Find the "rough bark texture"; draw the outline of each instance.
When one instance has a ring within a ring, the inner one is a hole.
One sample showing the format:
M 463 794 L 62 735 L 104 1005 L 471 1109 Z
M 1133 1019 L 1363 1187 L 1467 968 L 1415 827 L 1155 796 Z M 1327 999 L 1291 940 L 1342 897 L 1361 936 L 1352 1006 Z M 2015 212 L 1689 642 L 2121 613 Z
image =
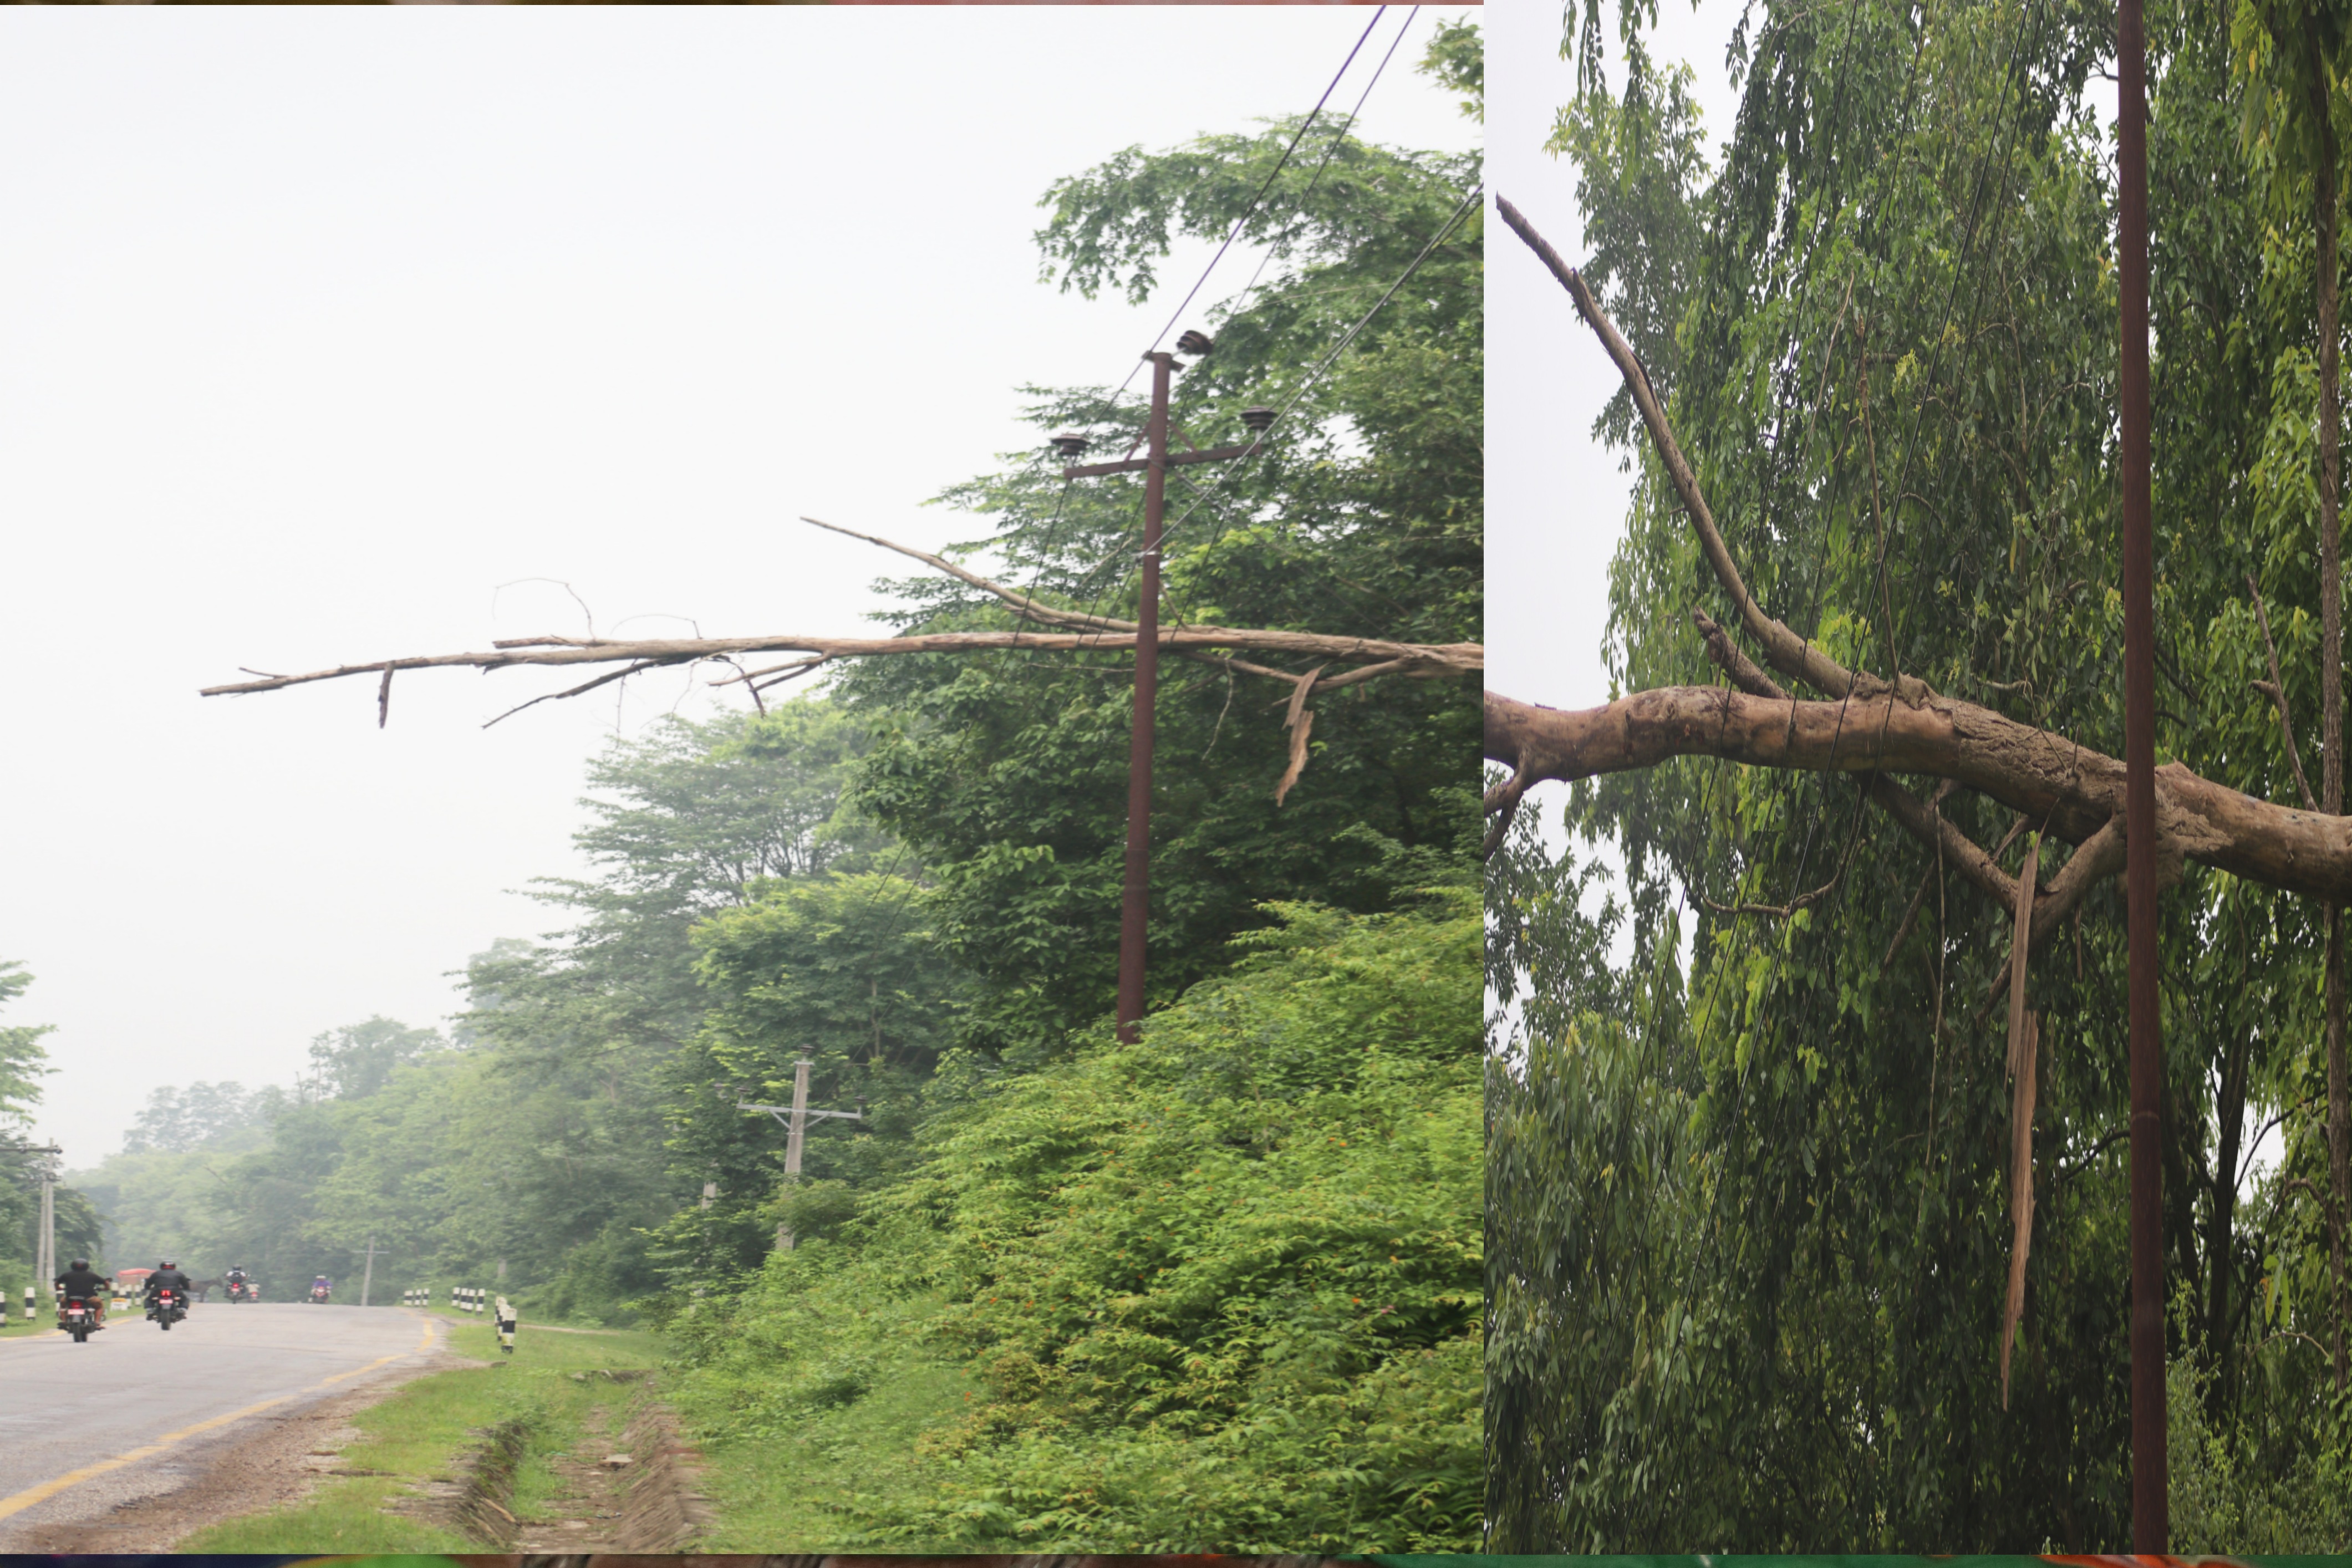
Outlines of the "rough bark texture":
M 1677 756 L 1699 755 L 1797 771 L 1911 773 L 1951 779 L 2048 824 L 2053 836 L 2081 845 L 2124 813 L 2123 763 L 1966 701 L 1937 696 L 1913 702 L 1891 696 L 1833 701 L 1774 700 L 1721 688 L 1680 686 L 1641 692 L 1590 710 L 1555 710 L 1487 692 L 1485 699 L 1485 754 L 1531 784 L 1647 768 Z M 2333 899 L 2352 898 L 2352 822 L 2259 801 L 2173 763 L 2158 769 L 2158 849 L 2169 873 L 2185 858 L 2290 891 Z

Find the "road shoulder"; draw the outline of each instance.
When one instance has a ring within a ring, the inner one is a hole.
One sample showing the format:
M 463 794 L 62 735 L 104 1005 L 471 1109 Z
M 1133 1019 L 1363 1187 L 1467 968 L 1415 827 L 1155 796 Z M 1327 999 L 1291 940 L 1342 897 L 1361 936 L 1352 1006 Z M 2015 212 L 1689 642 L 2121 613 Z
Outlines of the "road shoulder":
M 350 1419 L 418 1377 L 488 1363 L 450 1352 L 442 1337 L 430 1352 L 369 1374 L 347 1387 L 293 1410 L 256 1415 L 249 1434 L 211 1442 L 191 1455 L 201 1466 L 184 1486 L 119 1506 L 102 1516 L 31 1524 L 10 1532 L 10 1553 L 143 1554 L 170 1551 L 191 1533 L 222 1521 L 291 1504 L 337 1474 L 331 1458 L 349 1438 Z

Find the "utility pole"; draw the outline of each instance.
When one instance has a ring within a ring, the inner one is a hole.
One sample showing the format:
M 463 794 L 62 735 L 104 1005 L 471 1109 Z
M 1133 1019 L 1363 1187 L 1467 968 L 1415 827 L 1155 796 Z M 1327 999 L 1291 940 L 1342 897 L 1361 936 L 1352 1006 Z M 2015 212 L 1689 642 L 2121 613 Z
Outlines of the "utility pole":
M 0 1152 L 39 1156 L 40 1194 L 36 1241 L 36 1274 L 40 1289 L 54 1297 L 54 1281 L 58 1272 L 56 1266 L 54 1191 L 58 1173 L 56 1163 L 63 1149 L 54 1143 L 47 1145 L 13 1144 L 0 1146 Z
M 54 1194 L 57 1173 L 51 1152 L 44 1154 L 41 1164 L 41 1187 L 39 1211 L 40 1237 L 38 1246 L 39 1257 L 38 1279 L 43 1289 L 55 1295 L 54 1282 L 59 1271 L 56 1268 L 55 1213 Z
M 769 1113 L 788 1129 L 785 1172 L 788 1180 L 795 1179 L 801 1174 L 807 1121 L 812 1118 L 835 1118 L 863 1121 L 865 1100 L 859 1097 L 857 1112 L 810 1109 L 808 1105 L 810 1073 L 813 1064 L 809 1058 L 796 1059 L 793 1104 L 788 1108 L 739 1101 L 737 1110 Z M 776 1251 L 793 1250 L 795 1239 L 788 1225 L 780 1223 L 777 1228 Z
M 811 1061 L 803 1057 L 795 1062 L 794 1089 L 789 1123 L 785 1168 L 787 1178 L 797 1178 L 801 1172 L 804 1146 Z
M 362 1290 L 361 1304 L 363 1308 L 369 1305 L 369 1299 L 372 1283 L 373 1263 L 375 1248 L 372 1236 L 367 1242 L 366 1260 L 363 1271 Z
M 2118 0 L 2118 101 L 2119 447 L 2126 655 L 2126 800 L 2130 1119 L 2131 1398 L 2134 1552 L 2154 1554 L 2168 1551 L 2168 1492 L 2162 1268 L 2161 1072 L 2158 1004 L 2157 811 L 2154 784 L 2153 605 L 2148 331 L 2145 40 L 2141 0 Z
M 1257 443 L 1171 456 L 1168 453 L 1170 387 L 1175 355 L 1157 350 L 1145 356 L 1154 367 L 1150 412 L 1142 441 L 1147 456 L 1116 462 L 1064 468 L 1065 480 L 1136 471 L 1146 475 L 1145 520 L 1136 653 L 1136 672 L 1116 1023 L 1118 1040 L 1132 1044 L 1139 1040 L 1144 1001 L 1150 811 L 1159 642 L 1161 546 L 1166 468 L 1187 464 L 1226 460 L 1246 455 Z M 1213 345 L 1204 334 L 1187 330 L 1177 344 L 1185 353 L 1205 357 Z M 1052 440 L 1066 458 L 1078 456 L 1088 443 L 1080 436 L 1057 436 Z M 1273 410 L 1251 409 L 1244 416 L 1255 432 L 1272 424 Z

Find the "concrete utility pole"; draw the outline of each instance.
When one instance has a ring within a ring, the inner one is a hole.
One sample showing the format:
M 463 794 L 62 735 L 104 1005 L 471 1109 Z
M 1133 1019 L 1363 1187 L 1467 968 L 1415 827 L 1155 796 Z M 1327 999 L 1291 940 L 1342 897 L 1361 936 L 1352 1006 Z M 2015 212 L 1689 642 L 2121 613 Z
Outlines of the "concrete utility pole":
M 795 1178 L 801 1173 L 805 1138 L 811 1061 L 804 1058 L 797 1060 L 795 1066 L 794 1089 L 789 1123 L 785 1167 L 787 1176 Z
M 36 1272 L 39 1289 L 54 1297 L 54 1281 L 59 1271 L 56 1267 L 54 1191 L 58 1173 L 56 1160 L 63 1152 L 58 1145 L 9 1144 L 0 1147 L 0 1152 L 40 1156 L 38 1170 L 41 1184 L 36 1241 Z M 31 1316 L 29 1299 L 27 1315 Z
M 860 1110 L 852 1112 L 809 1109 L 808 1104 L 811 1059 L 803 1058 L 795 1061 L 794 1089 L 792 1106 L 788 1108 L 739 1101 L 738 1110 L 769 1113 L 788 1129 L 785 1170 L 787 1179 L 796 1179 L 802 1171 L 806 1123 L 810 1118 L 838 1118 L 847 1120 L 863 1120 L 864 1100 L 860 1099 Z M 793 1249 L 795 1239 L 788 1225 L 778 1224 L 775 1248 L 785 1252 Z
M 1185 464 L 1228 460 L 1247 454 L 1255 444 L 1168 455 L 1170 387 L 1175 355 L 1165 351 L 1146 355 L 1153 367 L 1151 408 L 1144 437 L 1147 456 L 1116 462 L 1064 468 L 1065 480 L 1137 471 L 1146 474 L 1145 521 L 1136 654 L 1137 658 L 1116 1022 L 1118 1040 L 1135 1043 L 1143 1016 L 1150 813 L 1159 642 L 1161 546 L 1166 468 Z M 1179 349 L 1204 357 L 1213 346 L 1204 334 L 1189 331 L 1179 338 Z M 1053 441 L 1066 458 L 1077 456 L 1087 444 L 1082 437 L 1060 436 Z M 1251 410 L 1267 415 L 1264 426 L 1252 419 L 1254 429 L 1272 424 L 1271 411 Z
M 2154 680 L 2147 270 L 2148 263 L 2145 47 L 2141 0 L 2118 0 L 2118 132 L 2119 416 L 2126 700 L 2127 969 L 2130 1106 L 2131 1394 L 2134 1552 L 2153 1554 L 2168 1551 L 2168 1490 L 2162 1269 L 2161 1068 L 2158 1004 L 2157 815 L 2153 777 Z
M 366 1260 L 363 1271 L 362 1290 L 361 1304 L 363 1308 L 369 1305 L 369 1299 L 372 1283 L 373 1262 L 376 1248 L 372 1237 L 367 1242 Z

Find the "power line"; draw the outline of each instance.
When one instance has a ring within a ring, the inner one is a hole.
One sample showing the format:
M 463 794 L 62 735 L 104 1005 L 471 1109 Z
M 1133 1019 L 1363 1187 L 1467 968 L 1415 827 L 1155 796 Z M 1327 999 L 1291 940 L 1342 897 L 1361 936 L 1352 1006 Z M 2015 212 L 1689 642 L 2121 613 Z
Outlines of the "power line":
M 1376 12 L 1310 112 L 1307 116 L 1247 207 L 1237 217 L 1223 243 L 1147 350 L 1142 363 L 1160 347 L 1255 212 L 1336 89 L 1346 71 L 1389 7 L 1383 4 Z M 1130 384 L 1138 371 L 1131 366 L 1127 377 L 1111 395 L 1113 404 Z
M 1150 352 L 1155 352 L 1205 284 L 1212 272 L 1264 201 L 1272 185 L 1321 112 L 1332 93 L 1389 7 L 1384 5 L 1378 9 L 1311 110 L 1302 121 L 1297 131 L 1248 205 L 1236 218 L 1224 240 L 1152 342 L 1150 348 L 1129 370 L 1127 376 L 1107 399 L 1108 407 L 1115 412 L 1118 401 L 1131 384 L 1141 364 L 1149 362 Z M 1328 146 L 1323 159 L 1300 198 L 1302 205 L 1319 181 L 1323 170 L 1354 122 L 1363 104 L 1421 7 L 1416 5 L 1398 33 L 1342 127 Z M 1054 526 L 1057 521 L 1068 493 L 1066 484 L 1062 497 L 1057 500 L 1054 519 L 1049 521 L 1048 538 L 1039 558 L 1039 564 L 1034 574 L 1028 593 L 1033 596 L 1045 563 L 1051 558 L 1055 540 Z M 1244 297 L 1254 287 L 1263 271 L 1266 258 L 1262 258 L 1258 268 L 1242 291 Z M 1101 566 L 1099 562 L 1081 581 L 1081 590 Z M 1100 595 L 1089 605 L 1089 615 L 1099 607 Z
M 1467 192 L 1414 258 L 1365 313 L 1356 321 L 1309 373 L 1265 432 L 1256 432 L 1235 465 L 1245 462 L 1263 447 L 1273 427 L 1296 408 L 1320 378 L 1453 231 L 1465 215 L 1476 204 L 1484 190 L 1483 181 Z M 1163 530 L 1162 545 L 1199 510 L 1228 484 L 1238 467 L 1228 467 L 1208 494 L 1195 500 L 1183 514 Z M 1081 580 L 1081 587 L 1094 581 L 1106 567 L 1126 557 L 1124 547 L 1099 559 Z M 1090 615 L 1108 591 L 1108 585 L 1090 603 Z

